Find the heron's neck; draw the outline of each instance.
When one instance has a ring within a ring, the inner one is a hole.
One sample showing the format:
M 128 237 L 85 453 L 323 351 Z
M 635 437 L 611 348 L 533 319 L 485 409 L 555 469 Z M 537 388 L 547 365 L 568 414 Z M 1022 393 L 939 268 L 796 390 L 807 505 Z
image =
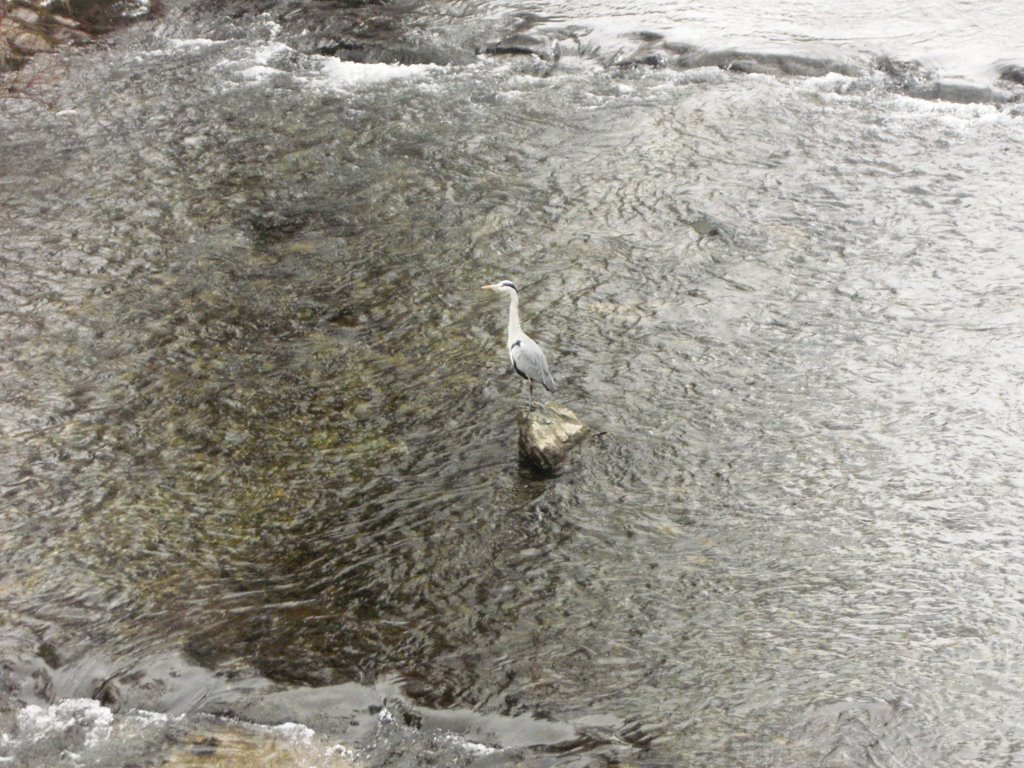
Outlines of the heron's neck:
M 518 295 L 513 290 L 510 294 L 509 319 L 508 326 L 508 343 L 511 344 L 522 332 L 519 315 L 518 306 Z

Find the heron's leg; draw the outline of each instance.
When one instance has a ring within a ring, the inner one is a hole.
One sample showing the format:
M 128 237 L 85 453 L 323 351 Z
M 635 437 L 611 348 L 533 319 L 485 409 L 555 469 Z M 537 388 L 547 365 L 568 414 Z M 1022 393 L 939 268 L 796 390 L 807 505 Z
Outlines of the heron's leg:
M 533 410 L 534 406 L 533 405 L 533 380 L 528 378 L 529 390 L 529 410 Z

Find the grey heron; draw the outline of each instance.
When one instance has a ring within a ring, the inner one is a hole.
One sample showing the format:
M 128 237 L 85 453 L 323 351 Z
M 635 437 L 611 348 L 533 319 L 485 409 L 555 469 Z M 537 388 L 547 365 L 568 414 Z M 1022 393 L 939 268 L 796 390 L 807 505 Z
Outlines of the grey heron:
M 514 371 L 528 382 L 530 398 L 529 407 L 533 410 L 533 386 L 535 381 L 540 383 L 550 392 L 555 392 L 555 384 L 550 374 L 545 356 L 539 345 L 522 330 L 518 310 L 518 292 L 516 286 L 508 279 L 496 283 L 484 286 L 485 289 L 506 293 L 510 297 L 507 346 L 509 355 Z

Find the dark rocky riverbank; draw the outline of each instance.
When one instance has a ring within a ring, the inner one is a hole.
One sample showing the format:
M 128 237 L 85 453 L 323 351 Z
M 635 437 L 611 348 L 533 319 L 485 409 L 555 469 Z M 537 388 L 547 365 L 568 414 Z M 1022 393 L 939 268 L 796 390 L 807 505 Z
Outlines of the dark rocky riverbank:
M 153 15 L 158 10 L 155 4 L 141 1 L 105 0 L 67 1 L 56 3 L 31 2 L 27 0 L 0 0 L 0 72 L 7 72 L 21 68 L 32 55 L 51 51 L 62 45 L 93 42 L 96 36 L 139 19 Z

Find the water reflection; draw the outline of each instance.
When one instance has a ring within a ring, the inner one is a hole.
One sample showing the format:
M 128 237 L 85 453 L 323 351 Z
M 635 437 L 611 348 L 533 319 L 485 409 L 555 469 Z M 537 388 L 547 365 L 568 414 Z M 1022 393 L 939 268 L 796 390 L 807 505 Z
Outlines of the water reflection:
M 536 62 L 486 63 L 341 93 L 305 90 L 299 65 L 284 79 L 223 84 L 219 63 L 244 60 L 245 46 L 192 46 L 111 69 L 103 92 L 85 89 L 72 114 L 9 118 L 4 179 L 32 178 L 35 190 L 0 214 L 15 234 L 3 262 L 2 518 L 0 538 L 7 564 L 0 599 L 17 626 L 39 628 L 56 666 L 100 652 L 114 658 L 172 644 L 210 668 L 253 668 L 278 682 L 323 684 L 397 677 L 420 703 L 567 719 L 600 713 L 619 718 L 652 763 L 968 762 L 968 744 L 993 733 L 991 711 L 1016 712 L 1019 611 L 1012 598 L 1022 564 L 1013 539 L 1022 443 L 1016 435 L 1016 210 L 1001 203 L 1018 178 L 1014 114 L 988 106 L 923 105 L 840 77 L 793 82 L 710 73 L 585 68 L 539 78 Z M 528 324 L 544 342 L 568 403 L 602 432 L 574 473 L 549 484 L 519 472 L 513 429 L 520 385 L 503 372 L 502 317 L 476 286 L 505 274 L 529 287 Z M 998 738 L 983 759 L 1007 752 Z M 28 151 L 41 134 L 50 152 Z

